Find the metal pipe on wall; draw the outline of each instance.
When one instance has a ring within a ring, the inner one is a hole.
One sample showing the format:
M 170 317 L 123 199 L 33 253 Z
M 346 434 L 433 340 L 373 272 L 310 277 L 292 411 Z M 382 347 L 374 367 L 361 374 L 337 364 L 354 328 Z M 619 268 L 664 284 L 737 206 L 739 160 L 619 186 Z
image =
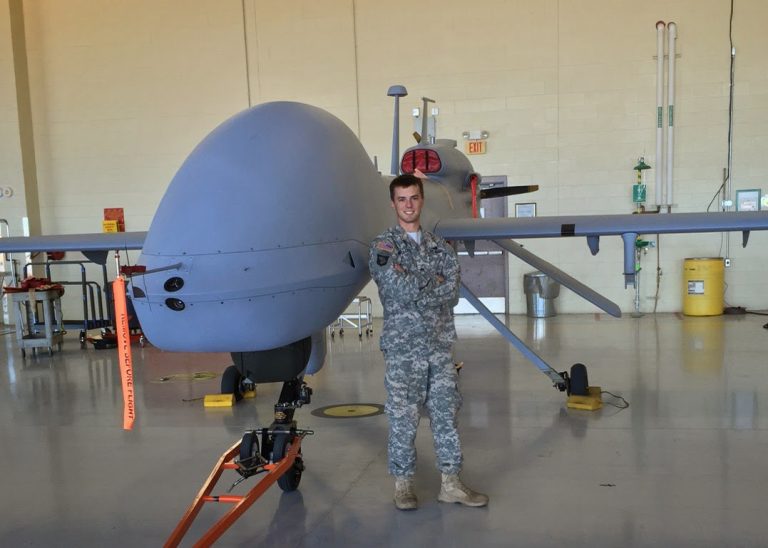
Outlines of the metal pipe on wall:
M 673 193 L 672 189 L 673 177 L 674 155 L 674 119 L 675 97 L 675 66 L 676 44 L 677 35 L 676 32 L 676 23 L 670 22 L 667 27 L 668 33 L 668 123 L 666 167 L 666 202 L 669 213 L 673 204 Z
M 664 186 L 663 135 L 664 103 L 664 41 L 665 23 L 659 20 L 656 24 L 657 34 L 657 66 L 656 113 L 657 119 L 656 142 L 656 161 L 654 191 L 654 197 L 656 204 L 660 206 L 666 202 L 665 195 L 666 191 Z

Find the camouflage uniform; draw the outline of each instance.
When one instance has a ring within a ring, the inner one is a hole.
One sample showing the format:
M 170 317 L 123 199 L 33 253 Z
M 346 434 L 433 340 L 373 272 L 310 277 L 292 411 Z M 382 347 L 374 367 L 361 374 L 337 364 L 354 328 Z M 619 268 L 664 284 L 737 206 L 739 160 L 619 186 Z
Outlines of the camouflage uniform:
M 386 364 L 385 384 L 388 392 L 386 411 L 390 425 L 388 448 L 390 474 L 400 477 L 412 477 L 417 456 L 414 444 L 422 404 L 427 409 L 433 434 L 438 469 L 445 474 L 459 474 L 462 458 L 456 417 L 461 401 L 452 354 L 452 346 L 456 337 L 452 309 L 458 301 L 460 277 L 458 260 L 455 251 L 441 238 L 423 230 L 420 245 L 412 240 L 399 225 L 382 232 L 371 244 L 369 266 L 373 278 L 376 282 L 384 309 L 384 325 L 380 341 Z

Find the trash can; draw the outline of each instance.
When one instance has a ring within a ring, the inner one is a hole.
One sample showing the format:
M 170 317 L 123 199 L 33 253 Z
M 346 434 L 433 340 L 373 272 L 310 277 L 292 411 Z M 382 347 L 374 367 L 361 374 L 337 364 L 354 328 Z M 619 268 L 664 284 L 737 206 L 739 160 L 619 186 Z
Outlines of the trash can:
M 550 278 L 544 273 L 537 271 L 524 274 L 524 291 L 526 296 L 527 312 L 527 316 L 535 318 L 543 318 L 556 316 L 555 301 L 559 294 L 560 290 L 560 284 Z

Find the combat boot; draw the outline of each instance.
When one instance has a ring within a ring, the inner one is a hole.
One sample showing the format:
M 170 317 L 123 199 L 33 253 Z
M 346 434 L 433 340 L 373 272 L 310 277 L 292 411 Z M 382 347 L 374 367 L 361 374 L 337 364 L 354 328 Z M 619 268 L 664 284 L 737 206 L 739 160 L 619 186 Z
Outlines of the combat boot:
M 440 491 L 438 497 L 439 502 L 459 503 L 466 506 L 475 507 L 487 506 L 489 499 L 487 495 L 475 492 L 463 484 L 458 475 L 446 474 L 442 474 L 442 481 Z
M 395 482 L 395 487 L 394 502 L 396 507 L 400 510 L 413 510 L 417 508 L 418 501 L 413 488 L 413 481 L 411 478 L 403 477 L 396 477 Z

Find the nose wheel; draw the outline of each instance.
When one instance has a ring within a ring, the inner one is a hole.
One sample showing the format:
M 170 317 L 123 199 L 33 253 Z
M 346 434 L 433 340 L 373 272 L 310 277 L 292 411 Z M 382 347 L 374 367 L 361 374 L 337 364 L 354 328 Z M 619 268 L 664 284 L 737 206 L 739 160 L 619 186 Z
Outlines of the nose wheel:
M 293 464 L 277 481 L 278 486 L 285 492 L 291 492 L 298 488 L 304 468 L 304 464 L 301 454 L 301 448 L 299 448 L 298 453 L 294 460 Z M 288 433 L 278 436 L 274 439 L 273 452 L 273 460 L 276 462 L 282 460 L 290 450 L 295 440 L 295 436 Z
M 238 483 L 251 476 L 267 470 L 281 462 L 291 453 L 292 459 L 290 465 L 277 480 L 279 487 L 286 492 L 291 492 L 298 488 L 305 467 L 301 453 L 300 438 L 314 433 L 310 430 L 299 430 L 293 417 L 295 409 L 311 402 L 312 389 L 301 379 L 292 379 L 284 384 L 278 403 L 274 406 L 274 422 L 267 428 L 247 431 L 241 439 L 237 472 L 242 476 Z M 297 451 L 291 451 L 297 445 Z
M 242 476 L 233 486 L 254 475 L 268 471 L 285 459 L 289 454 L 294 444 L 307 435 L 312 435 L 313 431 L 296 429 L 295 424 L 289 429 L 282 428 L 254 430 L 246 432 L 241 440 L 237 465 L 237 472 Z M 298 450 L 290 466 L 277 480 L 278 486 L 285 492 L 295 491 L 298 487 L 305 467 L 301 454 L 301 448 L 299 443 Z M 261 444 L 258 440 L 261 435 Z

